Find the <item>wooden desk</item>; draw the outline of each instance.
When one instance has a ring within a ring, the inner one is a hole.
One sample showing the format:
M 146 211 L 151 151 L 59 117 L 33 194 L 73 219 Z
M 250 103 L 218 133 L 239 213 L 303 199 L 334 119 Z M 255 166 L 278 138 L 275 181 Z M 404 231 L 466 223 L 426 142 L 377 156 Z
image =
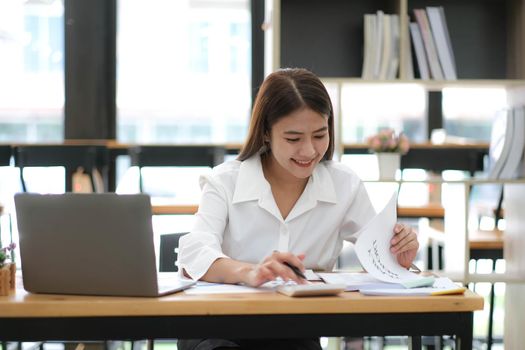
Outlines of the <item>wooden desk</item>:
M 444 210 L 442 206 L 438 205 L 427 205 L 429 206 L 407 207 L 398 207 L 397 210 L 398 217 L 417 217 L 440 218 L 444 218 Z M 192 215 L 196 213 L 198 209 L 198 205 L 174 204 L 168 205 L 152 205 L 152 211 L 154 215 Z
M 416 207 L 397 207 L 397 216 L 406 218 L 411 217 L 418 217 L 438 218 L 442 219 L 445 215 L 445 211 L 441 205 L 431 204 L 431 205 Z M 171 204 L 157 205 L 153 204 L 151 208 L 154 215 L 194 215 L 200 207 L 196 204 Z
M 397 213 L 398 217 L 413 218 L 422 218 L 420 217 L 444 219 L 444 208 L 439 204 L 429 204 L 424 206 L 404 207 L 397 207 Z
M 196 213 L 198 209 L 198 205 L 194 204 L 195 205 L 187 204 L 173 204 L 171 205 L 152 205 L 152 211 L 153 215 L 192 215 Z
M 13 341 L 64 340 L 140 339 L 219 337 L 245 338 L 335 336 L 406 335 L 412 336 L 416 346 L 421 346 L 420 335 L 456 335 L 462 349 L 472 349 L 473 311 L 483 309 L 483 299 L 470 291 L 463 295 L 420 297 L 368 297 L 356 292 L 349 292 L 336 297 L 291 298 L 275 293 L 215 295 L 187 295 L 179 293 L 159 298 L 146 298 L 44 295 L 30 294 L 18 288 L 15 294 L 0 299 L 0 340 Z

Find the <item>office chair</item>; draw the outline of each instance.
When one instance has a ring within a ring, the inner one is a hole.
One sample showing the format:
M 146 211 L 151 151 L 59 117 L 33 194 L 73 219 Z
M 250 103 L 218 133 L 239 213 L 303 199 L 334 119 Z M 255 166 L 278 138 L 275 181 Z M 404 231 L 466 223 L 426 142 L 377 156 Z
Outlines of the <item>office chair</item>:
M 10 160 L 12 153 L 12 147 L 9 145 L 0 145 L 0 166 L 9 166 L 10 164 Z
M 159 272 L 177 272 L 178 268 L 176 264 L 178 255 L 178 249 L 180 238 L 189 232 L 178 233 L 164 234 L 160 236 L 159 261 Z
M 149 146 L 140 146 L 134 147 L 129 150 L 129 154 L 131 159 L 131 166 L 137 166 L 139 169 L 139 186 L 140 192 L 144 192 L 144 188 L 142 172 L 142 167 L 177 166 L 205 166 L 212 167 L 223 162 L 225 154 L 225 148 L 220 146 L 200 145 L 151 145 Z
M 72 192 L 72 174 L 80 167 L 87 171 L 90 177 L 92 188 L 97 188 L 91 172 L 95 169 L 103 170 L 107 169 L 108 161 L 107 150 L 105 146 L 87 145 L 24 145 L 22 146 L 15 146 L 13 150 L 14 160 L 15 166 L 20 168 L 20 179 L 23 191 L 27 193 L 27 186 L 24 177 L 24 167 L 42 167 L 61 166 L 66 169 L 66 181 L 65 192 Z

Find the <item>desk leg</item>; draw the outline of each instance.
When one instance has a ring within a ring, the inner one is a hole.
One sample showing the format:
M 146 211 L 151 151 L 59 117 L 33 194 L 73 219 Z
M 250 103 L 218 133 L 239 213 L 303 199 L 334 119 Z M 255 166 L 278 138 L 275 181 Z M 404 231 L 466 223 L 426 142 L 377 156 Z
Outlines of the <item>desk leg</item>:
M 495 293 L 495 283 L 491 283 L 489 298 L 489 310 L 488 327 L 487 346 L 487 350 L 491 350 L 492 349 L 493 339 L 493 321 L 494 315 Z M 495 272 L 496 270 L 496 265 L 497 259 L 493 259 L 492 271 Z
M 464 326 L 457 332 L 456 339 L 456 349 L 465 350 L 471 350 L 473 341 L 473 312 L 470 312 L 466 318 L 467 321 Z
M 422 348 L 422 337 L 420 336 L 411 336 L 409 337 L 410 341 L 410 350 L 421 350 Z

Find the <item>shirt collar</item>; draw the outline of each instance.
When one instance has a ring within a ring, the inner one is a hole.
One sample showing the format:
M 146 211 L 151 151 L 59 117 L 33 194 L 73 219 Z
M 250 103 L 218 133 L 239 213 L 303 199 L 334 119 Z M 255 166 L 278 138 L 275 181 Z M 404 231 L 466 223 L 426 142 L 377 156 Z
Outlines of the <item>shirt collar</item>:
M 232 203 L 234 204 L 242 202 L 260 199 L 267 192 L 271 189 L 269 184 L 264 177 L 260 156 L 257 154 L 241 162 L 237 179 Z
M 270 185 L 264 177 L 260 155 L 257 154 L 242 162 L 240 166 L 232 203 L 234 204 L 242 202 L 267 198 L 271 191 Z M 333 203 L 337 203 L 337 197 L 333 181 L 327 168 L 325 162 L 321 162 L 316 167 L 309 180 L 302 197 L 304 198 L 308 207 L 318 201 Z

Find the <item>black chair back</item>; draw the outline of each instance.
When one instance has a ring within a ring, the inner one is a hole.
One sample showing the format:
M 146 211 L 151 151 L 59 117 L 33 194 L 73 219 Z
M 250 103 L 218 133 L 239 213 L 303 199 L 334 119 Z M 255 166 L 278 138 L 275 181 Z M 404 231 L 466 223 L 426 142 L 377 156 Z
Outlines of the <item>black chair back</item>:
M 178 251 L 179 241 L 182 236 L 189 232 L 178 233 L 164 234 L 160 236 L 160 240 L 159 269 L 160 272 L 177 272 L 178 270 L 176 263 L 178 255 Z

